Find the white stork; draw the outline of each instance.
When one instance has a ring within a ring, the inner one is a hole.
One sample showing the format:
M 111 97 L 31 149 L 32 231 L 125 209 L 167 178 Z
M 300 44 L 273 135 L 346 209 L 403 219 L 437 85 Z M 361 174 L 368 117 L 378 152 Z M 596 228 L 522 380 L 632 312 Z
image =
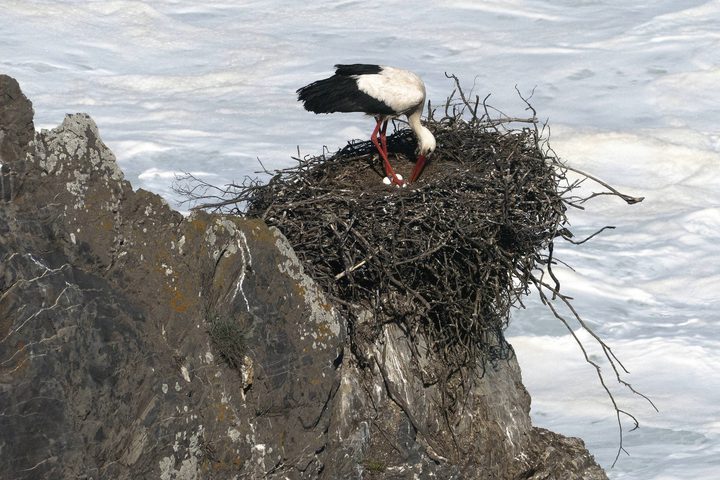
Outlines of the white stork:
M 377 122 L 371 138 L 382 158 L 389 181 L 399 186 L 404 184 L 402 176 L 395 173 L 388 159 L 386 132 L 388 120 L 406 114 L 410 126 L 416 136 L 418 145 L 418 157 L 409 182 L 414 182 L 424 167 L 427 156 L 434 151 L 436 144 L 434 136 L 420 121 L 426 97 L 425 86 L 420 77 L 412 72 L 394 67 L 365 64 L 352 65 L 335 65 L 336 70 L 333 76 L 310 84 L 297 90 L 298 100 L 302 102 L 306 110 L 316 113 L 349 112 L 362 112 L 374 116 Z

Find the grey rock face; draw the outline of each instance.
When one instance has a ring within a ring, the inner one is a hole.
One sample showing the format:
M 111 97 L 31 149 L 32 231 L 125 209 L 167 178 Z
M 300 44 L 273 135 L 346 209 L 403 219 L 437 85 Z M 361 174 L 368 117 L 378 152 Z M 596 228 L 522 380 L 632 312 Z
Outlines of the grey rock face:
M 345 322 L 303 268 L 282 234 L 255 220 L 196 213 L 184 219 L 159 197 L 143 190 L 133 191 L 88 115 L 69 115 L 57 129 L 34 133 L 32 107 L 12 79 L 0 75 L 0 153 L 3 165 L 0 194 L 0 478 L 190 479 L 209 478 L 569 478 L 606 479 L 579 439 L 570 439 L 530 426 L 528 398 L 515 360 L 489 368 L 469 393 L 466 414 L 449 430 L 437 387 L 420 382 L 403 333 L 390 324 L 371 347 L 372 368 L 359 369 L 345 348 Z M 234 322 L 242 328 L 245 354 L 239 369 L 227 367 L 207 331 L 215 319 Z
M 5 163 L 16 158 L 22 158 L 26 151 L 27 146 L 34 136 L 33 112 L 31 103 L 22 93 L 16 80 L 6 75 L 0 74 L 0 117 L 0 163 Z
M 25 156 L 29 144 L 35 133 L 33 121 L 33 111 L 31 102 L 23 95 L 17 82 L 9 76 L 0 74 L 0 201 L 8 201 L 13 191 L 14 180 L 13 176 L 9 175 L 10 169 L 9 163 Z M 21 171 L 21 165 L 16 165 L 16 170 Z

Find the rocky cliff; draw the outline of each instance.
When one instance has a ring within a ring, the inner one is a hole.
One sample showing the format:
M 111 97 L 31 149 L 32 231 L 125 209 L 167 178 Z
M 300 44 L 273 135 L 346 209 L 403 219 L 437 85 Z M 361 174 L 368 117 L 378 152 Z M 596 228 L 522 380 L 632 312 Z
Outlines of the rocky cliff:
M 187 218 L 171 210 L 159 196 L 142 190 L 133 191 L 87 114 L 68 115 L 57 129 L 35 133 L 32 107 L 12 78 L 0 75 L 0 424 L 0 478 L 188 479 L 205 478 L 328 478 L 606 479 L 580 440 L 532 427 L 529 416 L 530 402 L 514 358 L 488 367 L 464 400 L 464 413 L 451 429 L 438 405 L 438 386 L 422 384 L 412 360 L 410 341 L 396 325 L 387 325 L 371 347 L 372 365 L 359 368 L 346 347 L 346 322 L 318 286 L 307 275 L 283 234 L 257 220 L 197 212 Z

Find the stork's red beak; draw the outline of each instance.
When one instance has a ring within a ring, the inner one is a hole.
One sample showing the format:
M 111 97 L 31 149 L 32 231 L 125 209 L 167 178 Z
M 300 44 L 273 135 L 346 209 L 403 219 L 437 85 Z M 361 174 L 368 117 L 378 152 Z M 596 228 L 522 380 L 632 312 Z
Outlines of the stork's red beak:
M 426 159 L 425 155 L 419 155 L 417 161 L 413 170 L 411 174 L 410 183 L 413 183 L 418 178 L 424 167 L 426 162 Z

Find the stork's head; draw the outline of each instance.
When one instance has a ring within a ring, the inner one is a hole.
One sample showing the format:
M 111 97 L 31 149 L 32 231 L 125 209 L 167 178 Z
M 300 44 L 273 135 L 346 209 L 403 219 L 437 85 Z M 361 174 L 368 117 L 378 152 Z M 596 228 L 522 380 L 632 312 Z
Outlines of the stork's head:
M 416 132 L 418 146 L 417 151 L 418 159 L 411 175 L 410 182 L 414 182 L 420 174 L 424 167 L 428 156 L 436 149 L 436 141 L 434 135 L 424 125 L 419 125 Z
M 434 136 L 426 126 L 422 126 L 418 129 L 417 136 L 418 147 L 417 152 L 418 156 L 428 156 L 435 150 L 436 146 L 436 141 Z

